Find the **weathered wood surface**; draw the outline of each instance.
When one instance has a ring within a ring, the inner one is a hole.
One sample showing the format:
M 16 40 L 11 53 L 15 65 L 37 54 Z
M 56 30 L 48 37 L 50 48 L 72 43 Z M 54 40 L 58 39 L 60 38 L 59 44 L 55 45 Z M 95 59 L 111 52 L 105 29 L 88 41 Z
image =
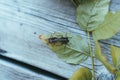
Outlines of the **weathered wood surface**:
M 16 65 L 11 63 L 6 62 L 8 61 L 0 60 L 0 80 L 57 80 L 55 79 L 50 77 L 46 77 L 45 75 L 38 74 L 33 72 L 29 70 Z
M 43 42 L 39 40 L 38 36 L 41 34 L 45 34 L 53 32 L 70 32 L 82 35 L 84 37 L 86 37 L 86 33 L 77 26 L 75 19 L 75 9 L 71 2 L 68 0 L 0 0 L 0 48 L 7 51 L 7 53 L 3 54 L 2 55 L 24 62 L 51 72 L 58 75 L 68 78 L 71 76 L 74 71 L 82 65 L 87 66 L 90 68 L 91 68 L 90 62 L 91 60 L 89 59 L 83 63 L 79 65 L 71 65 L 66 63 L 57 57 Z M 120 35 L 119 33 L 118 35 L 111 39 L 106 41 L 101 41 L 101 43 L 108 44 L 112 43 L 117 46 L 120 46 L 120 39 L 119 35 Z M 112 4 L 110 9 L 114 11 L 116 10 L 120 10 L 120 1 L 118 0 L 112 0 Z M 97 61 L 96 60 L 96 65 L 101 65 L 100 67 L 96 66 L 96 69 L 98 73 L 99 74 L 106 71 L 107 72 L 105 68 Z M 105 46 L 103 46 L 105 50 L 104 50 L 107 54 L 109 49 L 109 48 Z

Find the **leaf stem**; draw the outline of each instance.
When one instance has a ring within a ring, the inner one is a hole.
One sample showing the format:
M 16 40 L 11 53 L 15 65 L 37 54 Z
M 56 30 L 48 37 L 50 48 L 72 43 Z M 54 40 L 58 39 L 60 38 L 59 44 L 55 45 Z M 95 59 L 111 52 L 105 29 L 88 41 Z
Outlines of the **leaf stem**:
M 92 63 L 92 67 L 94 80 L 96 80 L 96 77 L 94 64 L 94 56 L 92 50 L 91 41 L 90 36 L 90 32 L 86 32 L 88 33 L 88 39 L 89 51 L 91 57 Z

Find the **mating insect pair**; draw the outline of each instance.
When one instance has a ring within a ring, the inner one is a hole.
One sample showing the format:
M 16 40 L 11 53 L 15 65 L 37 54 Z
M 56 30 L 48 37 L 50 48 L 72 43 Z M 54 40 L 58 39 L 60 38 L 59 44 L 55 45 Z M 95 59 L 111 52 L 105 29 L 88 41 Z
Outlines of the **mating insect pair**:
M 54 37 L 48 39 L 49 44 L 55 44 L 59 42 L 62 44 L 67 44 L 69 41 L 68 37 L 62 37 L 60 38 Z
M 67 34 L 66 34 L 66 37 L 61 36 L 61 37 L 52 37 L 52 34 L 50 38 L 48 38 L 48 42 L 49 44 L 54 44 L 55 45 L 56 43 L 61 43 L 62 46 L 64 44 L 64 45 L 67 45 L 69 41 L 68 37 L 67 37 Z M 60 35 L 59 36 L 60 36 Z

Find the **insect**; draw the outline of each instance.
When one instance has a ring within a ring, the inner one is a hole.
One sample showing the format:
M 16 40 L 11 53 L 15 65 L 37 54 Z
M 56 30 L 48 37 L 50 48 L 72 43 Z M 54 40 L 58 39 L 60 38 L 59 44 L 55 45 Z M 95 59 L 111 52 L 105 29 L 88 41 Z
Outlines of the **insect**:
M 55 37 L 50 38 L 48 39 L 48 43 L 53 44 L 57 43 L 59 38 Z
M 68 37 L 62 37 L 64 36 L 60 37 L 52 37 L 52 34 L 51 36 L 48 40 L 48 43 L 51 44 L 61 43 L 62 46 L 63 44 L 67 45 L 69 41 Z M 66 34 L 66 36 L 67 36 L 67 35 Z
M 64 45 L 68 44 L 69 40 L 68 37 L 61 37 L 60 39 L 59 37 L 59 42 L 61 42 L 61 44 L 66 44 Z

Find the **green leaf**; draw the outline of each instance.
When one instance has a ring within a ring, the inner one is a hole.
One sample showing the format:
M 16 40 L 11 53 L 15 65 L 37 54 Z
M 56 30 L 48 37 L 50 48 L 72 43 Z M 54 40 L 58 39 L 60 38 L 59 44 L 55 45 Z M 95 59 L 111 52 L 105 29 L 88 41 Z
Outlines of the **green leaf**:
M 77 16 L 77 21 L 80 26 L 83 30 L 90 31 L 91 31 L 95 30 L 98 26 L 99 25 L 104 21 L 104 17 L 107 13 L 109 8 L 109 4 L 110 0 L 94 0 L 92 1 L 87 2 L 84 4 L 80 4 L 78 8 L 77 9 L 77 14 L 76 18 Z
M 80 5 L 78 4 L 83 4 L 90 1 L 94 1 L 92 0 L 70 0 L 72 1 L 74 5 L 78 7 Z
M 113 13 L 109 12 L 106 16 L 104 22 L 100 25 L 99 26 L 96 30 L 94 30 L 92 34 L 93 34 L 94 40 L 106 39 L 110 38 L 116 34 L 120 29 L 120 11 L 119 11 L 115 13 Z
M 68 63 L 74 64 L 78 64 L 86 60 L 89 55 L 89 48 L 88 44 L 86 40 L 80 36 L 69 33 L 56 33 L 52 34 L 44 35 L 45 39 L 44 40 L 50 48 L 50 49 L 56 53 L 59 57 Z M 64 37 L 68 37 L 69 41 L 69 43 L 65 45 L 63 44 L 60 43 L 62 42 L 58 42 L 54 44 L 50 44 L 48 41 L 49 37 L 50 39 L 51 37 L 55 37 L 59 38 Z
M 75 6 L 78 6 L 80 4 L 81 0 L 71 0 Z
M 116 74 L 116 80 L 120 80 L 120 69 Z
M 74 72 L 72 76 L 69 80 L 92 80 L 92 73 L 88 68 L 84 67 L 83 67 L 79 69 Z
M 120 48 L 113 46 L 111 46 L 111 51 L 112 59 L 113 63 L 116 68 L 119 66 L 120 66 Z
M 94 53 L 96 58 L 103 63 L 103 65 L 110 71 L 108 72 L 115 73 L 116 73 L 117 69 L 112 66 L 112 65 L 108 63 L 106 58 L 104 54 L 103 56 L 103 52 L 102 54 L 100 46 L 97 40 L 95 43 L 95 49 Z

